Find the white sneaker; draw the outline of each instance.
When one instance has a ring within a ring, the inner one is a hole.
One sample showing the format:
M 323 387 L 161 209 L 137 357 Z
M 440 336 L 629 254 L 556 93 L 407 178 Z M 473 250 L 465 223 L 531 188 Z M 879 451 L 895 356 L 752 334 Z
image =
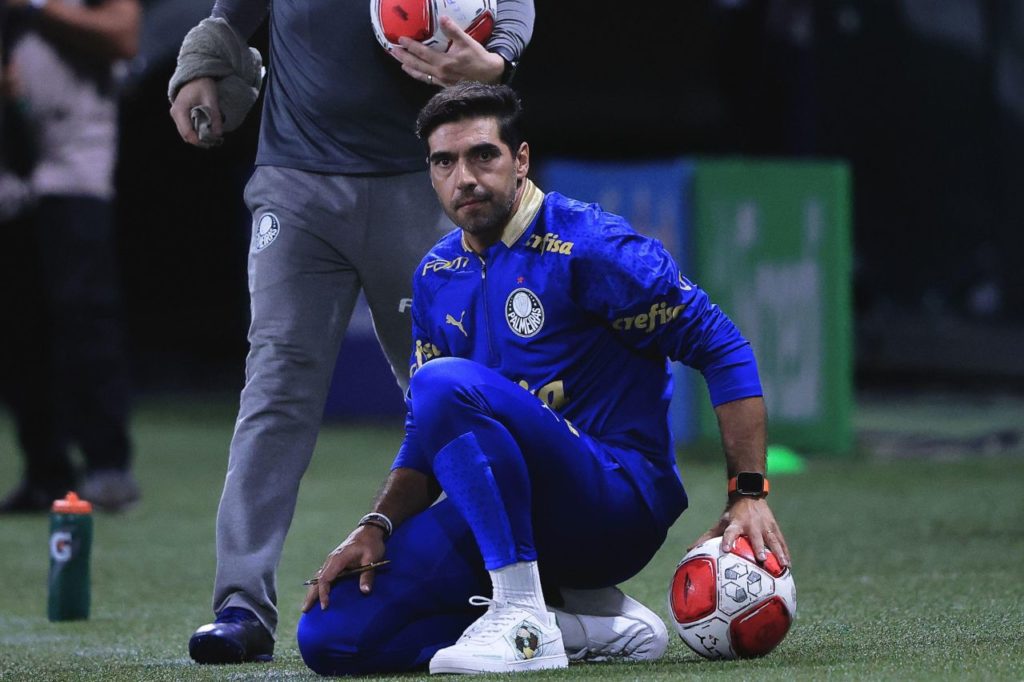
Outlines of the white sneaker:
M 498 673 L 561 668 L 568 668 L 568 660 L 554 616 L 549 613 L 539 616 L 513 604 L 499 603 L 483 597 L 475 596 L 468 601 L 475 606 L 489 605 L 488 610 L 469 627 L 455 644 L 436 652 L 430 661 L 429 668 L 431 674 L 446 673 Z
M 561 609 L 548 607 L 555 615 L 564 640 L 565 649 L 569 659 L 575 661 L 653 661 L 659 659 L 666 651 L 669 639 L 666 626 L 657 614 L 614 587 L 592 590 L 560 589 L 565 603 Z

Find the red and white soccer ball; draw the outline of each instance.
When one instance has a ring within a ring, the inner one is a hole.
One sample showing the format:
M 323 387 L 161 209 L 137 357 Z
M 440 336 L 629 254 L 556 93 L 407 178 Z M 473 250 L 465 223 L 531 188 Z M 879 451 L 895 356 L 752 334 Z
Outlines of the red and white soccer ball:
M 370 7 L 372 25 L 377 40 L 389 52 L 397 45 L 400 37 L 406 36 L 440 52 L 446 52 L 451 43 L 441 30 L 441 17 L 448 16 L 469 35 L 482 44 L 491 36 L 495 19 L 494 0 L 371 0 Z
M 740 537 L 728 554 L 721 551 L 721 537 L 708 540 L 687 553 L 677 567 L 670 584 L 668 596 L 669 611 L 679 635 L 692 650 L 708 659 L 731 659 L 763 656 L 776 647 L 786 635 L 796 614 L 796 591 L 791 571 L 781 565 L 770 551 L 765 562 L 758 565 L 747 537 Z

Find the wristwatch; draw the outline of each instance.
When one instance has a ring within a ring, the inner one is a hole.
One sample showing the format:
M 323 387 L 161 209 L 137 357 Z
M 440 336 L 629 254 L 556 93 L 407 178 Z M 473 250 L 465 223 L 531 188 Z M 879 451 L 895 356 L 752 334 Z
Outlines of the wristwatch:
M 504 66 L 500 81 L 500 84 L 506 85 L 511 81 L 515 74 L 518 64 L 518 60 L 510 60 L 503 55 L 501 55 L 504 63 Z
M 768 479 L 762 473 L 750 472 L 740 472 L 728 481 L 728 491 L 729 495 L 736 494 L 743 496 L 763 498 L 768 495 L 770 487 Z

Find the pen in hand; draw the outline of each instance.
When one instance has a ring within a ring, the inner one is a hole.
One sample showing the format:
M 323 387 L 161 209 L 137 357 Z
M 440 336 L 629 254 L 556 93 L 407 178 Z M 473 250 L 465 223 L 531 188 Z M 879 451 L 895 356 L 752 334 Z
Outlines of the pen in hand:
M 382 566 L 391 563 L 389 559 L 378 561 L 344 570 L 334 579 L 336 581 L 349 576 L 359 574 Z M 319 577 L 317 576 L 303 582 L 305 586 L 315 585 L 319 584 Z

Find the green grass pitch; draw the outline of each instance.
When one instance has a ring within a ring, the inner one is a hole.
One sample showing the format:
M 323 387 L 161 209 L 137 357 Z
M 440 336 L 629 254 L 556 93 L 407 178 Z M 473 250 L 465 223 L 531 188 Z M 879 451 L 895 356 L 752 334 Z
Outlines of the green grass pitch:
M 1024 457 L 1016 456 L 881 461 L 864 456 L 845 461 L 813 459 L 804 475 L 774 479 L 771 501 L 793 552 L 800 615 L 785 642 L 765 659 L 725 663 L 700 661 L 675 637 L 665 659 L 650 665 L 574 665 L 564 672 L 529 675 L 529 679 L 670 680 L 683 679 L 1022 680 L 1024 671 Z M 50 624 L 46 618 L 47 518 L 0 518 L 0 680 L 173 680 L 316 679 L 301 663 L 294 637 L 303 582 L 366 509 L 401 437 L 397 428 L 326 427 L 303 488 L 278 575 L 281 619 L 275 663 L 203 668 L 190 662 L 185 645 L 192 629 L 211 618 L 209 602 L 214 568 L 214 517 L 226 466 L 226 450 L 234 416 L 231 401 L 185 405 L 183 401 L 145 404 L 134 419 L 138 475 L 145 492 L 142 506 L 122 516 L 97 515 L 94 541 L 92 618 L 86 622 Z M 714 520 L 724 500 L 721 463 L 683 458 L 682 469 L 692 502 L 659 555 L 625 589 L 666 616 L 666 583 L 685 546 Z M 0 484 L 5 490 L 16 481 L 19 467 L 11 422 L 0 413 Z

